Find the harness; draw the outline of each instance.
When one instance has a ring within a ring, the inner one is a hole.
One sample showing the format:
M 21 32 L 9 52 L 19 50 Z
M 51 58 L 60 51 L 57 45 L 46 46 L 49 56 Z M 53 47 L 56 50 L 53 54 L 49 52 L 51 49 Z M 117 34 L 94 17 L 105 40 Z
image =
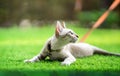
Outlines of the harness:
M 55 50 L 51 49 L 51 39 L 48 43 L 47 48 L 49 52 L 58 51 L 62 49 L 59 49 Z
M 53 50 L 51 47 L 51 39 L 48 43 L 47 47 L 48 53 L 49 58 L 51 55 L 52 57 L 52 52 L 56 52 L 54 51 L 58 52 L 62 49 Z M 56 59 L 54 60 L 62 61 L 67 57 L 65 57 L 63 58 Z
M 50 41 L 47 46 L 48 51 L 50 52 L 55 51 L 51 49 L 51 43 L 50 42 L 52 41 Z

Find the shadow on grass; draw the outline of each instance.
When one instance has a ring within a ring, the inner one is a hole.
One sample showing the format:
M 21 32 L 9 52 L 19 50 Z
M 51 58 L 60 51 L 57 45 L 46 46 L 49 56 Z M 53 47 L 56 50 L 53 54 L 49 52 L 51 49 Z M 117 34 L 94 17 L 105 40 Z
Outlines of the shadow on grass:
M 88 71 L 1 71 L 0 74 L 0 76 L 119 76 L 120 74 L 120 72 L 109 72 L 105 71 L 107 72 L 103 71 L 105 72 L 91 71 L 86 72 Z

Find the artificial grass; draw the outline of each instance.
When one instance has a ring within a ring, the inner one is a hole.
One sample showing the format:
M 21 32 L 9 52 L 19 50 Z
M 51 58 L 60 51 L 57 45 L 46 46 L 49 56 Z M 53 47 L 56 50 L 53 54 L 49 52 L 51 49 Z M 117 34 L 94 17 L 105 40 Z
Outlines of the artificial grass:
M 90 72 L 95 72 L 93 73 L 104 75 L 104 74 L 100 72 L 103 72 L 108 75 L 110 72 L 112 76 L 113 75 L 119 75 L 120 69 L 120 57 L 110 56 L 95 55 L 93 56 L 82 58 L 77 58 L 77 61 L 69 66 L 61 66 L 59 61 L 50 61 L 48 60 L 42 61 L 35 63 L 24 63 L 22 62 L 26 59 L 28 59 L 36 55 L 40 52 L 40 50 L 44 44 L 47 39 L 53 35 L 55 26 L 44 26 L 39 28 L 35 27 L 26 29 L 21 29 L 17 27 L 7 28 L 0 28 L 0 71 L 1 71 L 0 75 L 12 74 L 13 75 L 19 73 L 19 75 L 31 75 L 33 74 L 28 72 L 34 72 L 36 75 L 41 74 L 45 74 L 48 76 L 49 74 L 49 73 L 53 76 L 54 74 L 57 75 L 61 75 L 61 73 L 62 73 L 66 74 L 64 76 L 71 74 L 75 75 L 75 76 L 85 72 L 85 75 L 88 75 L 92 73 Z M 86 41 L 86 42 L 94 45 L 112 52 L 116 52 L 120 53 L 120 34 L 120 30 L 108 29 L 96 29 L 88 38 Z M 74 26 L 68 25 L 68 27 L 74 30 L 80 37 L 80 38 L 86 33 L 88 29 L 80 28 L 76 26 Z

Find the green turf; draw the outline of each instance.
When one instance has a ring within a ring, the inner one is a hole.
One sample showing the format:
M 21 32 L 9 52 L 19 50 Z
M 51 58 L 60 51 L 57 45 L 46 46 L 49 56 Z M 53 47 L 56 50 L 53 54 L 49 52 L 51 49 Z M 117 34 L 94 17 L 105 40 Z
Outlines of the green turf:
M 73 74 L 73 76 L 76 76 L 76 74 L 82 73 L 86 75 L 86 74 L 88 75 L 92 73 L 90 72 L 95 72 L 102 75 L 104 74 L 100 72 L 105 72 L 103 73 L 109 75 L 109 73 L 113 72 L 112 75 L 118 75 L 120 71 L 120 57 L 110 56 L 95 55 L 90 57 L 81 58 L 77 58 L 77 61 L 69 66 L 61 66 L 60 63 L 61 62 L 55 61 L 52 62 L 48 60 L 44 61 L 41 61 L 36 63 L 32 63 L 26 64 L 28 63 L 23 63 L 24 60 L 32 57 L 39 53 L 46 40 L 51 36 L 53 35 L 54 31 L 54 26 L 44 26 L 44 27 L 24 29 L 21 29 L 17 27 L 7 28 L 0 28 L 0 75 L 4 75 L 4 76 L 8 74 L 15 75 L 19 73 L 19 75 L 31 75 L 33 74 L 28 72 L 35 72 L 34 75 L 42 74 L 46 74 L 46 76 L 48 76 L 49 73 L 46 72 L 50 72 L 51 76 L 56 75 L 61 75 L 61 73 L 62 73 L 66 74 L 64 76 L 71 74 Z M 106 29 L 96 29 L 87 39 L 85 42 L 89 43 L 112 52 L 116 52 L 120 53 L 120 30 Z M 80 28 L 76 26 L 67 26 L 72 29 L 82 38 L 84 34 L 88 31 L 88 29 Z

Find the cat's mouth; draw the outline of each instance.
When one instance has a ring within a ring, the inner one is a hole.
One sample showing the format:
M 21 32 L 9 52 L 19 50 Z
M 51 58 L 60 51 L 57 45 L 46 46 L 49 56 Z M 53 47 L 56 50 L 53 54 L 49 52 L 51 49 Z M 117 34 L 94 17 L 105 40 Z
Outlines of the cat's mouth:
M 70 43 L 74 43 L 78 40 L 71 40 Z
M 77 38 L 73 39 L 69 42 L 72 43 L 74 43 L 79 39 Z
M 70 43 L 75 43 L 75 41 L 70 41 Z

